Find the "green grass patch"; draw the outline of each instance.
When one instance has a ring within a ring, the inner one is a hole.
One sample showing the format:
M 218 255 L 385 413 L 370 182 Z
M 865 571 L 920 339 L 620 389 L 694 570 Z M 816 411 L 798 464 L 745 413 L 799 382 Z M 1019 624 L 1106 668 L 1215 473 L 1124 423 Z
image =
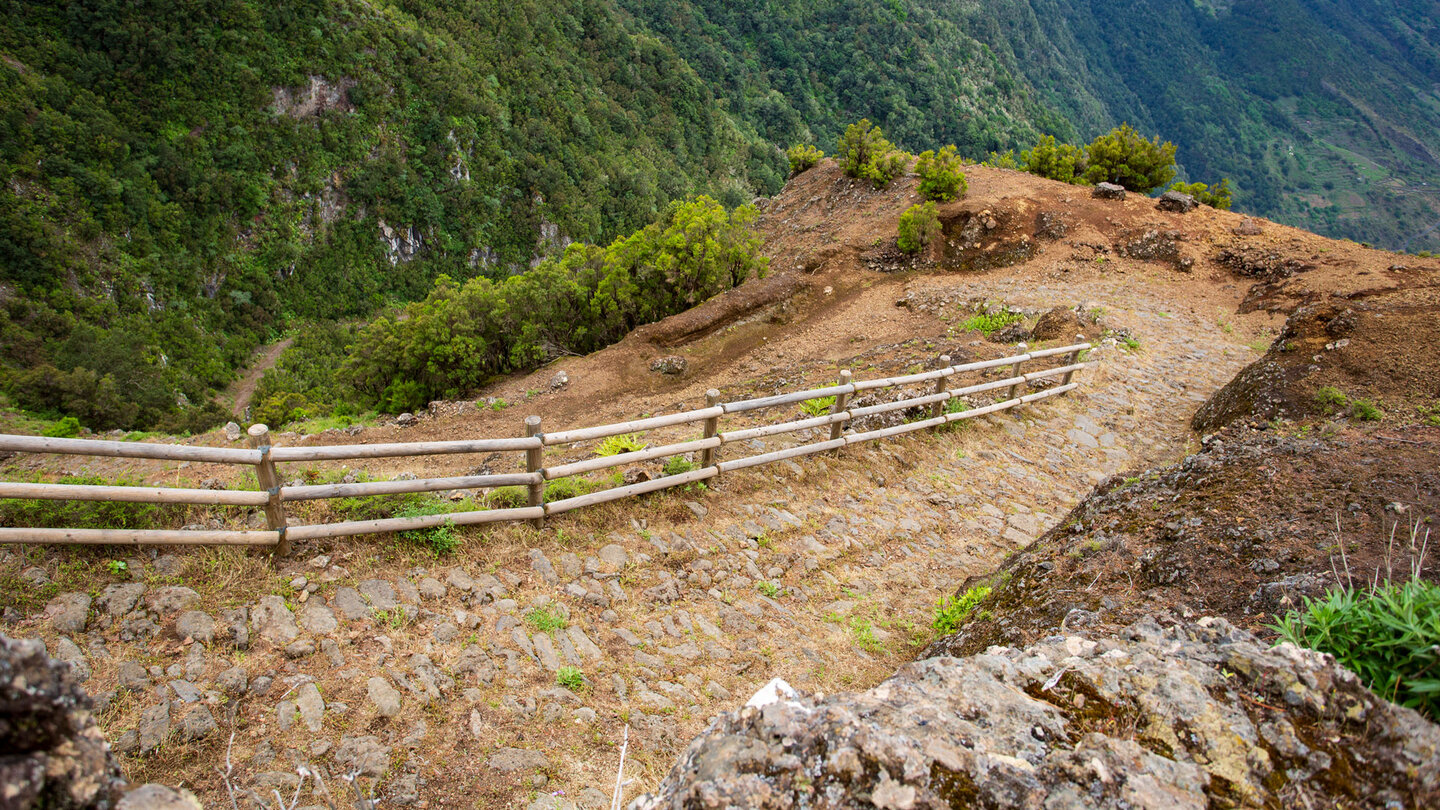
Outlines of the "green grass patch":
M 557 630 L 565 629 L 568 624 L 567 620 L 561 612 L 550 602 L 531 609 L 524 616 L 525 623 L 535 631 L 548 633 Z
M 1331 654 L 1342 665 L 1359 675 L 1369 688 L 1389 700 L 1414 709 L 1440 722 L 1440 585 L 1415 579 L 1402 583 L 1387 583 L 1369 590 L 1343 587 L 1333 589 L 1320 599 L 1307 598 L 1301 610 L 1287 612 L 1273 627 L 1284 641 Z
M 36 499 L 0 499 L 0 525 L 19 528 L 138 529 L 178 528 L 177 524 L 183 523 L 191 507 L 184 505 Z M 124 477 L 112 480 L 93 475 L 62 477 L 52 483 L 71 485 L 149 486 L 140 479 Z M 41 482 L 40 476 L 22 476 L 15 480 L 33 483 Z
M 981 585 L 969 589 L 958 597 L 942 597 L 937 603 L 931 626 L 939 633 L 952 633 L 962 625 L 974 608 L 992 592 L 992 587 Z
M 556 680 L 557 685 L 573 692 L 580 692 L 585 689 L 586 683 L 583 672 L 580 668 L 572 666 L 561 666 L 557 673 Z
M 666 476 L 672 476 L 690 472 L 698 468 L 697 465 L 684 458 L 684 456 L 677 455 L 668 458 L 662 468 L 662 473 Z
M 1024 316 L 1020 313 L 1008 310 L 1003 310 L 996 313 L 983 313 L 975 315 L 963 322 L 960 328 L 966 331 L 979 331 L 987 335 L 1005 327 L 1023 320 Z

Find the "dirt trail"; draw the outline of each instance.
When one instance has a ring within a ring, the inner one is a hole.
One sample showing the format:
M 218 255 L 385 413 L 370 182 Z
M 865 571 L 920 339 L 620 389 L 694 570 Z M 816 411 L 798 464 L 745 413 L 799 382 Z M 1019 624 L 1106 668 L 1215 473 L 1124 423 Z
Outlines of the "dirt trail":
M 974 167 L 967 199 L 940 207 L 946 237 L 913 263 L 892 251 L 895 221 L 916 198 L 913 178 L 880 193 L 843 178 L 827 163 L 797 179 L 765 209 L 766 246 L 789 297 L 765 303 L 717 301 L 676 327 L 641 331 L 612 348 L 496 384 L 481 393 L 510 407 L 477 409 L 473 401 L 441 403 L 408 429 L 390 422 L 352 434 L 279 435 L 280 443 L 374 442 L 517 435 L 525 415 L 539 413 L 552 431 L 698 406 L 710 386 L 733 398 L 822 384 L 847 367 L 862 379 L 923 367 L 944 352 L 957 359 L 1000 356 L 1014 349 L 962 328 L 976 301 L 1009 304 L 1035 316 L 1056 307 L 1075 308 L 1110 333 L 1073 395 L 981 419 L 967 430 L 924 434 L 727 474 L 706 491 L 679 492 L 573 512 L 538 531 L 522 525 L 467 532 L 457 553 L 439 559 L 404 541 L 364 537 L 304 544 L 276 572 L 260 558 L 203 549 L 126 557 L 127 571 L 105 573 L 103 552 L 0 553 L 0 586 L 15 608 L 9 634 L 74 638 L 93 675 L 87 687 L 106 698 L 100 720 L 134 778 L 186 783 L 215 805 L 226 795 L 213 766 L 227 755 L 223 700 L 236 706 L 235 772 L 242 787 L 292 789 L 299 763 L 341 774 L 355 768 L 391 803 L 436 807 L 607 808 L 623 729 L 630 728 L 627 797 L 656 784 L 680 746 L 720 710 L 734 708 L 772 677 L 825 692 L 871 687 L 928 642 L 935 600 L 1040 536 L 1097 483 L 1114 473 L 1176 460 L 1198 446 L 1188 420 L 1200 403 L 1257 357 L 1283 322 L 1283 314 L 1238 311 L 1254 281 L 1209 260 L 1244 218 L 1225 212 L 1163 213 L 1146 200 L 1096 201 L 1079 189 L 1024 175 Z M 1378 271 L 1394 258 L 1264 222 L 1245 244 L 1257 250 L 1328 257 L 1314 277 L 1347 279 L 1344 268 Z M 438 475 L 517 463 L 497 456 L 367 463 L 372 475 Z M 236 475 L 232 469 L 95 460 L 75 465 L 109 474 L 147 471 L 166 483 Z M 64 590 L 100 595 L 82 629 L 62 627 L 41 608 Z M 673 378 L 648 371 L 651 360 L 667 353 L 685 356 L 689 370 Z M 802 434 L 753 441 L 747 455 L 815 440 Z M 588 447 L 547 450 L 546 463 L 587 457 Z M 128 579 L 145 586 L 138 608 L 115 587 Z M 326 474 L 321 465 L 287 465 L 287 479 Z M 325 519 L 329 507 L 296 505 L 297 520 Z M 180 600 L 212 621 L 176 623 Z M 693 428 L 647 436 L 656 445 L 693 437 Z M 565 689 L 563 666 L 578 668 L 584 682 Z M 17 457 L 9 470 L 36 470 L 42 462 Z M 258 516 L 234 513 L 221 524 L 242 525 Z M 1276 296 L 1306 301 L 1307 291 L 1288 288 Z M 571 382 L 554 391 L 549 382 L 561 369 Z M 181 584 L 197 591 L 191 598 L 162 589 Z
M 231 414 L 238 418 L 243 417 L 246 409 L 250 404 L 259 381 L 265 372 L 274 366 L 281 354 L 293 344 L 295 339 L 288 337 L 274 343 L 258 348 L 239 378 L 230 385 L 219 397 L 222 402 L 228 403 Z

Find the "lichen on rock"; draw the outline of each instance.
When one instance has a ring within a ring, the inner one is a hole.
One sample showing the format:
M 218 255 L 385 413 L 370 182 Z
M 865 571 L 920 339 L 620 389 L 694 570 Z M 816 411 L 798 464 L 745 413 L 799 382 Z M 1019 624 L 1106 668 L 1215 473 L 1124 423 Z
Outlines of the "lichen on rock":
M 913 662 L 870 691 L 849 694 L 799 696 L 721 715 L 689 746 L 655 793 L 635 799 L 630 810 L 736 807 L 765 808 L 991 808 L 1422 807 L 1440 801 L 1440 729 L 1413 711 L 1381 700 L 1329 657 L 1286 644 L 1272 649 L 1220 618 L 1163 627 L 1152 620 L 1136 623 L 1113 639 L 1054 636 L 1027 648 L 997 647 L 965 659 L 941 657 Z

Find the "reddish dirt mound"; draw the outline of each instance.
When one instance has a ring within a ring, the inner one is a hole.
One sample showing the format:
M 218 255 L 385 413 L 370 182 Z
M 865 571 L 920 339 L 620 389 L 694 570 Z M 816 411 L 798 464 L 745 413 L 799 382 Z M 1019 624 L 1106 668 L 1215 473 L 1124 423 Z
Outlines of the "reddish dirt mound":
M 1339 429 L 1329 433 L 1302 428 L 1284 432 L 1231 428 L 1179 465 L 1130 477 L 1112 477 L 1046 535 L 1006 561 L 996 573 L 970 579 L 959 592 L 988 583 L 996 589 L 959 633 L 936 642 L 921 655 L 972 655 L 994 644 L 1029 644 L 1062 628 L 1118 630 L 1143 617 L 1171 612 L 1183 616 L 1218 615 L 1261 635 L 1274 635 L 1267 628 L 1276 613 L 1298 605 L 1303 596 L 1319 594 L 1350 572 L 1356 582 L 1409 576 L 1428 532 L 1432 534 L 1423 577 L 1440 581 L 1433 551 L 1440 534 L 1430 532 L 1440 511 L 1440 429 L 1417 429 L 1404 439 L 1382 430 Z

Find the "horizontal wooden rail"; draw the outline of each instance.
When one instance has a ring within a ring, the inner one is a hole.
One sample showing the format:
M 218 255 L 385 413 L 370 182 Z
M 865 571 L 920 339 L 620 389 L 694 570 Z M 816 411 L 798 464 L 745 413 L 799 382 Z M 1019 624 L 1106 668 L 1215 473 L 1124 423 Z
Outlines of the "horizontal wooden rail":
M 688 472 L 586 494 L 545 504 L 544 511 L 546 515 L 558 514 L 582 507 L 606 502 L 700 481 L 713 477 L 720 471 L 715 467 L 707 467 Z
M 719 447 L 722 442 L 718 436 L 607 456 L 603 456 L 548 468 L 541 471 L 547 480 L 552 480 L 592 471 L 641 462 L 667 456 L 672 456 Z
M 470 489 L 528 485 L 541 481 L 538 474 L 519 473 L 513 474 L 471 476 L 315 485 L 289 486 L 280 488 L 281 501 L 294 501 L 438 491 L 456 489 Z
M 632 433 L 644 432 L 658 428 L 701 421 L 719 416 L 724 412 L 721 407 L 717 406 L 697 410 L 659 416 L 610 425 L 556 432 L 544 434 L 543 441 L 546 446 L 570 443 Z
M 302 540 L 349 535 L 429 529 L 448 524 L 457 525 L 471 525 L 512 520 L 526 520 L 544 516 L 541 507 L 514 508 L 482 510 L 411 517 L 394 518 L 324 524 L 295 526 L 287 529 L 287 535 L 292 540 Z
M 185 504 L 263 506 L 268 500 L 268 493 L 248 490 L 222 490 L 124 486 L 0 482 L 0 498 L 8 498 Z
M 721 462 L 717 465 L 719 472 L 726 472 L 797 457 L 839 448 L 845 446 L 847 440 L 843 438 L 804 445 L 735 460 Z
M 258 450 L 220 448 L 196 446 L 82 439 L 41 437 L 0 434 L 0 451 L 134 458 L 255 465 L 261 458 Z
M 757 409 L 789 404 L 844 394 L 854 393 L 855 388 L 854 384 L 843 385 L 779 395 L 727 403 L 721 406 L 726 414 L 744 412 Z
M 513 521 L 530 521 L 539 528 L 545 516 L 706 480 L 721 474 L 914 432 L 1017 407 L 1077 390 L 1073 375 L 1094 364 L 1077 361 L 1092 344 L 1084 342 L 952 366 L 943 356 L 941 369 L 856 382 L 843 370 L 839 385 L 723 403 L 715 390 L 707 392 L 705 408 L 599 426 L 544 433 L 538 415 L 526 418 L 524 437 L 430 442 L 274 447 L 267 427 L 255 424 L 250 431 L 253 449 L 245 449 L 0 435 L 0 451 L 85 455 L 253 465 L 262 484 L 258 491 L 13 482 L 0 482 L 0 497 L 265 507 L 269 531 L 0 528 L 0 543 L 43 542 L 105 544 L 169 543 L 271 546 L 284 552 L 291 541 Z M 287 527 L 282 502 L 470 489 L 525 486 L 530 506 Z M 280 486 L 274 464 L 283 463 L 522 451 L 527 472 L 311 485 Z M 699 469 L 544 503 L 545 481 L 694 452 L 702 461 Z M 543 467 L 543 448 L 703 422 L 701 438 Z M 792 404 L 835 396 L 829 414 L 720 432 L 720 417 Z M 718 459 L 722 447 L 769 436 L 829 427 L 829 439 L 739 458 Z M 921 408 L 928 418 L 846 435 L 843 431 L 857 418 Z M 932 383 L 929 392 L 864 407 L 853 407 L 850 396 L 862 392 Z M 1006 388 L 1003 401 L 947 413 L 947 401 Z M 953 375 L 1009 367 L 1009 377 L 953 388 Z M 1064 365 L 1020 373 L 1026 362 L 1065 355 Z M 1058 376 L 1058 384 L 1021 396 L 1024 386 Z
M 303 462 L 333 460 L 472 453 L 526 450 L 542 446 L 539 438 L 522 437 L 514 438 L 405 443 L 336 445 L 307 447 L 273 447 L 269 455 L 274 462 Z
M 0 527 L 0 543 L 28 543 L 39 542 L 81 544 L 134 545 L 141 544 L 274 546 L 281 537 L 277 531 L 183 530 L 87 529 L 46 528 L 18 528 Z

